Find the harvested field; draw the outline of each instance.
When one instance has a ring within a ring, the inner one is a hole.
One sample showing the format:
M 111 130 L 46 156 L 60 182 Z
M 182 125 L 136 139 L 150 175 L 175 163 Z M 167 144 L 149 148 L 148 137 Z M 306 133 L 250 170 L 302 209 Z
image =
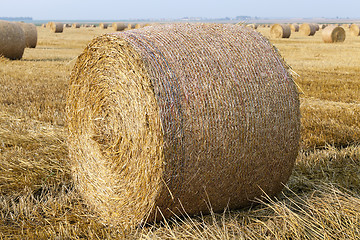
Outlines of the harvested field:
M 176 218 L 161 224 L 144 225 L 126 235 L 127 239 L 290 239 L 357 239 L 360 234 L 359 220 L 360 216 L 360 110 L 360 37 L 349 34 L 350 29 L 345 29 L 347 39 L 341 44 L 323 44 L 321 29 L 311 38 L 294 31 L 289 39 L 270 39 L 296 74 L 295 80 L 301 91 L 302 136 L 301 149 L 290 180 L 281 194 L 275 199 L 262 198 L 257 200 L 258 204 L 251 207 L 219 213 L 211 213 L 211 201 L 209 205 L 210 215 L 194 217 Z M 0 59 L 0 82 L 3 89 L 0 94 L 0 239 L 72 239 L 76 238 L 93 239 L 114 239 L 124 237 L 120 227 L 103 225 L 74 188 L 68 163 L 67 130 L 65 118 L 65 104 L 69 83 L 69 74 L 75 63 L 76 59 L 93 37 L 114 30 L 95 28 L 66 29 L 62 34 L 53 34 L 48 29 L 37 27 L 38 40 L 36 48 L 26 48 L 21 60 Z M 270 28 L 258 28 L 263 35 L 270 37 Z

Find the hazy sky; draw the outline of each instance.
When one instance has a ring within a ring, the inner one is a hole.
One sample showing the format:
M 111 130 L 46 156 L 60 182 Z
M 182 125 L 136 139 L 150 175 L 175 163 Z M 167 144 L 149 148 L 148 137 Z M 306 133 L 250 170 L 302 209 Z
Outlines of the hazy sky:
M 204 17 L 209 18 L 235 17 L 240 15 L 264 17 L 323 17 L 360 18 L 360 0 L 342 0 L 338 1 L 332 0 L 151 0 L 127 0 L 123 1 L 107 0 L 58 0 L 54 1 L 48 0 L 0 0 L 0 17 L 32 17 L 36 20 L 46 20 L 50 19 L 59 20 L 91 20 L 103 20 L 154 18 Z

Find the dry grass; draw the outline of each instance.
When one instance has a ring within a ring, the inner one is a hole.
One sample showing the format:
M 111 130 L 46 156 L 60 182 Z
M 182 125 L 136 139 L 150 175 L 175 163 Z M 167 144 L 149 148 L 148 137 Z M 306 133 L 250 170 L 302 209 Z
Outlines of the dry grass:
M 347 38 L 342 45 L 325 44 L 321 41 L 321 30 L 311 38 L 302 36 L 298 33 L 292 33 L 291 38 L 284 40 L 272 40 L 287 61 L 300 76 L 295 80 L 303 91 L 301 108 L 303 119 L 302 149 L 287 187 L 277 199 L 259 199 L 260 204 L 234 211 L 191 218 L 179 218 L 165 223 L 141 228 L 126 237 L 130 239 L 308 239 L 359 239 L 360 231 L 360 161 L 359 114 L 360 94 L 359 84 L 360 64 L 360 38 L 347 34 Z M 0 239 L 70 239 L 74 238 L 99 239 L 115 239 L 123 236 L 119 228 L 101 225 L 74 189 L 66 162 L 67 158 L 66 131 L 64 111 L 69 73 L 75 59 L 92 37 L 108 31 L 97 28 L 71 29 L 65 28 L 63 35 L 52 34 L 46 29 L 38 28 L 38 44 L 36 49 L 26 49 L 22 60 L 14 62 L 0 57 L 0 82 L 3 90 L 0 95 Z M 265 36 L 269 36 L 270 28 L 259 28 Z

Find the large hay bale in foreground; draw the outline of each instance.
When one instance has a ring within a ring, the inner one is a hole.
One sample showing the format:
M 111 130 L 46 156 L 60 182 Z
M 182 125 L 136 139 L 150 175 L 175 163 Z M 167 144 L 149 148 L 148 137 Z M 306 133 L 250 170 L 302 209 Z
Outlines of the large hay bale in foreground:
M 286 24 L 273 24 L 270 30 L 270 34 L 271 38 L 289 38 L 291 34 L 291 30 L 290 25 Z
M 114 22 L 112 25 L 113 30 L 116 31 L 121 31 L 125 30 L 127 26 L 123 23 L 118 22 Z
M 299 25 L 297 24 L 290 24 L 290 27 L 291 31 L 295 32 L 299 32 Z
M 350 27 L 350 33 L 354 36 L 360 36 L 360 24 L 352 24 Z
M 315 35 L 315 34 L 317 30 L 316 31 L 316 26 L 314 24 L 304 23 L 300 25 L 299 30 L 300 33 L 305 36 L 311 36 Z
M 51 32 L 56 33 L 62 33 L 63 31 L 63 24 L 61 24 L 63 23 L 53 22 L 50 27 Z
M 25 38 L 25 34 L 22 28 L 19 24 L 14 23 L 0 20 L 0 55 L 13 60 L 20 59 L 22 58 L 24 51 L 26 43 Z
M 322 30 L 322 38 L 325 43 L 329 43 L 344 42 L 346 35 L 345 31 L 342 27 L 334 26 L 329 26 Z
M 296 86 L 283 59 L 264 36 L 246 27 L 227 24 L 167 24 L 99 36 L 92 41 L 78 58 L 71 75 L 67 106 L 70 160 L 77 188 L 94 210 L 101 214 L 104 221 L 128 228 L 147 221 L 151 222 L 163 216 L 167 218 L 185 211 L 190 215 L 209 212 L 208 202 L 214 211 L 222 211 L 226 208 L 234 209 L 248 204 L 256 197 L 260 197 L 264 192 L 271 196 L 280 192 L 290 175 L 298 152 L 300 125 L 299 98 Z
M 23 30 L 25 35 L 25 40 L 26 44 L 25 46 L 29 48 L 35 48 L 37 44 L 37 37 L 38 39 L 37 29 L 35 25 L 31 23 L 18 23 Z

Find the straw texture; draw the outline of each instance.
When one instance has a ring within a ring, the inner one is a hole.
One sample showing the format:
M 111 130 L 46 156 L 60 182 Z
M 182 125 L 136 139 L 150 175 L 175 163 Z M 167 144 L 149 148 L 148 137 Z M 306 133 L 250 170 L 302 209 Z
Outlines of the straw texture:
M 23 30 L 25 34 L 25 37 L 26 47 L 31 48 L 35 48 L 37 44 L 37 40 L 38 36 L 36 27 L 34 24 L 30 23 L 18 23 L 21 27 Z
M 314 24 L 304 23 L 300 25 L 299 30 L 300 33 L 305 36 L 311 36 L 315 35 L 315 34 L 317 30 L 316 31 L 316 26 Z
M 270 30 L 270 34 L 271 38 L 289 38 L 291 34 L 291 30 L 290 25 L 286 24 L 273 24 Z
M 25 47 L 26 42 L 25 41 L 25 34 L 22 28 L 21 28 L 19 24 L 14 23 L 0 20 L 0 55 L 13 60 L 20 59 L 22 58 Z
M 264 36 L 243 26 L 210 24 L 169 24 L 151 26 L 144 28 L 99 36 L 92 41 L 78 58 L 70 77 L 70 86 L 67 103 L 70 161 L 78 190 L 105 222 L 122 225 L 126 230 L 142 223 L 158 220 L 163 216 L 167 218 L 185 211 L 190 215 L 208 212 L 210 201 L 213 211 L 222 211 L 227 207 L 233 209 L 249 204 L 251 200 L 263 194 L 260 188 L 271 196 L 279 192 L 289 177 L 298 152 L 300 127 L 299 99 L 296 87 L 281 57 Z
M 50 28 L 51 32 L 56 33 L 62 33 L 63 31 L 63 24 L 61 23 L 56 22 L 52 22 L 50 26 Z
M 329 43 L 344 42 L 346 37 L 346 35 L 345 31 L 342 27 L 334 26 L 329 26 L 322 30 L 322 38 L 325 43 Z
M 360 36 L 360 24 L 352 24 L 350 27 L 350 33 L 354 36 Z
M 125 30 L 127 26 L 123 23 L 116 22 L 112 24 L 113 30 L 116 31 L 121 31 Z

